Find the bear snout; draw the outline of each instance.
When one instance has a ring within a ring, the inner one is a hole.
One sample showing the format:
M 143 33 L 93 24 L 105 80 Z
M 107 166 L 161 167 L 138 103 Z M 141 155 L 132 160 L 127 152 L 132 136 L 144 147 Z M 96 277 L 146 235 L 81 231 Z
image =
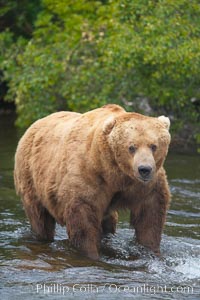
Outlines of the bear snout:
M 151 179 L 152 167 L 147 165 L 141 165 L 138 167 L 138 171 L 142 180 L 146 181 Z

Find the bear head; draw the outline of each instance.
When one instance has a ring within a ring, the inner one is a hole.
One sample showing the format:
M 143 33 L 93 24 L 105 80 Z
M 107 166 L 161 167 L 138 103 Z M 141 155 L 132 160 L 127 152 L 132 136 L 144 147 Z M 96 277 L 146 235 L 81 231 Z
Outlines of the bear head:
M 128 113 L 115 117 L 110 117 L 104 122 L 103 132 L 106 137 L 108 145 L 114 156 L 115 162 L 123 173 L 134 179 L 136 179 L 142 182 L 149 182 L 154 179 L 157 173 L 163 164 L 168 151 L 168 147 L 170 142 L 170 136 L 169 132 L 170 122 L 169 118 L 162 116 L 157 118 L 149 117 L 134 113 Z

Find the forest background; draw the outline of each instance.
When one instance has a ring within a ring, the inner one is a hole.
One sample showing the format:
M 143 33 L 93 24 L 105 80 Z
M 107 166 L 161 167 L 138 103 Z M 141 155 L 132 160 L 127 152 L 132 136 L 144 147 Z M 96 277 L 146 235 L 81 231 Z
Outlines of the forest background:
M 172 132 L 175 143 L 179 144 L 179 148 L 192 144 L 197 150 L 200 143 L 200 3 L 196 0 L 113 0 L 96 1 L 76 0 L 72 1 L 68 0 L 2 0 L 0 7 L 0 101 L 15 102 L 17 117 L 16 125 L 25 128 L 37 119 L 59 110 L 86 111 L 108 103 L 116 103 L 121 105 L 129 111 L 135 111 L 151 115 L 165 114 L 170 117 L 172 124 Z

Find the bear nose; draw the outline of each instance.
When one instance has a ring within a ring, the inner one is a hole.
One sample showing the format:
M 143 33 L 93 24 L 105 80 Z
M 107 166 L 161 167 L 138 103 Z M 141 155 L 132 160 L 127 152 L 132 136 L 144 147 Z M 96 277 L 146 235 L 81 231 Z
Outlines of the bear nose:
M 142 165 L 138 167 L 138 169 L 139 173 L 143 179 L 147 179 L 149 176 L 152 170 L 153 169 L 149 166 L 144 166 Z

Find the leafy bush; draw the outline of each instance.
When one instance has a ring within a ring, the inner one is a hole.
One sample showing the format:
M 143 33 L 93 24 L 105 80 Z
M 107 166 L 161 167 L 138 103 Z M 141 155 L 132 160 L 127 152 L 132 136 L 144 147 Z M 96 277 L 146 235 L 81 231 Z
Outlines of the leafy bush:
M 11 36 L 9 31 L 0 35 L 0 42 L 3 41 L 2 69 L 9 86 L 9 92 L 7 99 L 15 99 L 17 106 L 19 126 L 27 126 L 33 121 L 54 111 L 65 109 L 83 111 L 94 108 L 108 102 L 118 103 L 124 105 L 130 102 L 137 108 L 137 99 L 148 98 L 151 106 L 156 110 L 170 114 L 180 124 L 187 122 L 199 123 L 199 113 L 197 104 L 200 97 L 200 79 L 199 75 L 200 63 L 200 8 L 199 1 L 173 0 L 160 0 L 156 1 L 144 0 L 91 1 L 81 0 L 43 0 L 35 22 L 31 39 L 18 38 L 16 42 L 10 42 Z

